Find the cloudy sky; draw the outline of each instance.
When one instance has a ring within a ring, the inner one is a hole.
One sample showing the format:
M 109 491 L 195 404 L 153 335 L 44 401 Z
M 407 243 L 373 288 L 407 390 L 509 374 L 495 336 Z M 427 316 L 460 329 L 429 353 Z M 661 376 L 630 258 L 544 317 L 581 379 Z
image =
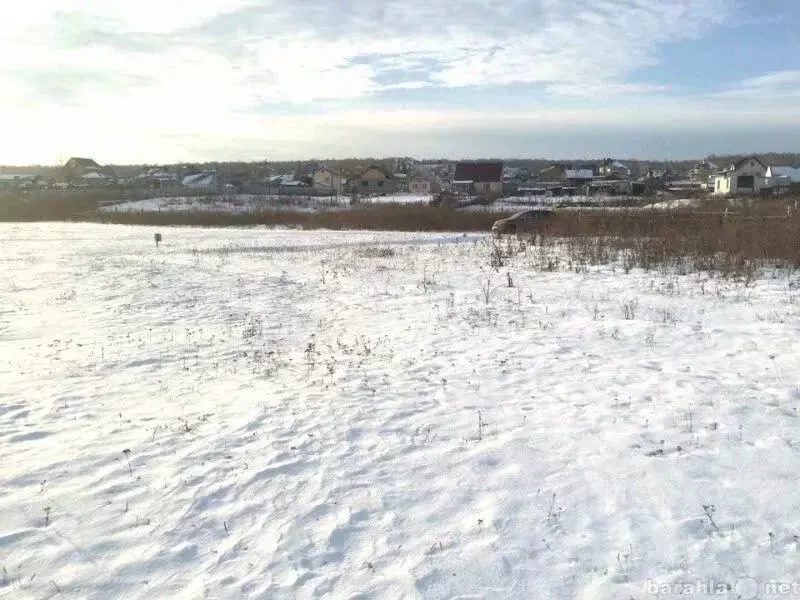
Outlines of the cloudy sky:
M 502 156 L 569 158 L 584 156 L 689 158 L 715 152 L 800 151 L 800 0 L 467 0 L 453 3 L 424 0 L 207 0 L 25 0 L 0 18 L 0 164 L 58 163 L 73 155 L 89 155 L 104 163 L 149 163 L 193 160 L 286 159 L 388 155 L 467 157 Z

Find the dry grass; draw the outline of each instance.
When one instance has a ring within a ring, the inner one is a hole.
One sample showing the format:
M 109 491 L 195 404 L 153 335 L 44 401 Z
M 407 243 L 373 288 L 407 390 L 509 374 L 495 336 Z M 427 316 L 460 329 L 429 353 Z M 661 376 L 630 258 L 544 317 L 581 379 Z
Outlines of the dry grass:
M 350 208 L 335 208 L 327 207 L 303 211 L 280 206 L 256 211 L 236 213 L 221 211 L 102 212 L 98 209 L 102 203 L 119 197 L 119 192 L 104 190 L 87 190 L 77 194 L 27 195 L 20 193 L 0 195 L 0 221 L 78 221 L 137 225 L 218 227 L 233 226 L 280 226 L 310 229 L 359 229 L 413 231 L 488 231 L 495 220 L 508 216 L 509 212 L 465 212 L 446 207 L 439 207 L 422 204 L 410 205 L 396 204 L 360 205 Z M 286 204 L 297 203 L 290 200 Z
M 27 194 L 17 191 L 3 191 L 0 195 L 0 221 L 59 221 L 85 218 L 98 208 L 100 202 L 113 198 L 112 192 L 104 190 L 82 192 L 81 194 L 56 193 L 44 195 L 38 194 Z
M 784 202 L 782 217 L 762 210 L 726 214 L 708 212 L 612 211 L 561 213 L 540 230 L 538 243 L 546 245 L 557 240 L 566 241 L 570 259 L 579 265 L 598 264 L 620 261 L 626 271 L 633 268 L 673 270 L 685 272 L 700 270 L 728 276 L 752 277 L 753 269 L 765 265 L 800 268 L 800 214 L 796 212 L 787 215 Z

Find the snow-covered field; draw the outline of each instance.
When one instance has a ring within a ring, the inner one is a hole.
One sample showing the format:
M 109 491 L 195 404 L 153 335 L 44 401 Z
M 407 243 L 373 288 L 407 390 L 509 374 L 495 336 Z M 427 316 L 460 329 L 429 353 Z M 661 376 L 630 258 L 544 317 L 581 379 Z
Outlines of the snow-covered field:
M 636 199 L 636 197 L 617 196 L 601 195 L 597 194 L 592 196 L 582 195 L 564 196 L 542 195 L 529 195 L 510 197 L 503 201 L 514 202 L 521 204 L 529 204 L 547 206 L 566 206 L 578 204 L 609 205 L 614 205 L 627 200 Z
M 204 212 L 202 211 L 236 213 L 272 209 L 307 211 L 321 209 L 333 209 L 350 205 L 350 199 L 346 195 L 335 198 L 328 197 L 298 196 L 291 197 L 272 195 L 231 194 L 230 195 L 159 197 L 146 199 L 112 203 L 101 207 L 102 212 Z M 404 204 L 427 203 L 431 197 L 417 194 L 398 194 L 387 196 L 360 199 L 360 203 L 379 204 Z
M 489 206 L 468 206 L 463 210 L 476 211 L 500 210 L 511 212 L 521 211 L 536 207 L 551 207 L 556 208 L 560 211 L 571 211 L 575 210 L 586 211 L 634 211 L 691 209 L 700 206 L 700 201 L 696 199 L 674 199 L 638 205 L 613 205 L 604 198 L 590 206 L 577 201 L 570 202 L 568 197 L 565 202 L 539 202 L 535 200 L 509 198 L 497 201 Z M 615 202 L 620 203 L 625 198 L 616 197 Z
M 800 344 L 800 293 L 796 274 L 766 275 L 751 285 L 729 281 L 571 265 L 537 247 L 518 254 L 496 273 L 489 266 L 490 249 L 484 236 L 150 228 L 77 224 L 2 225 L 0 296 L 0 583 L 1 598 L 530 599 L 769 598 L 770 582 L 793 584 L 800 572 L 800 515 L 796 485 L 800 474 Z M 155 230 L 165 237 L 159 249 L 152 240 Z
M 428 204 L 432 199 L 432 195 L 405 193 L 403 193 L 384 196 L 378 196 L 359 199 L 361 203 L 386 204 Z
M 303 211 L 328 210 L 341 209 L 350 205 L 350 197 L 342 196 L 337 198 L 321 197 L 307 197 L 265 196 L 242 194 L 231 195 L 160 197 L 111 203 L 99 208 L 103 212 L 212 212 L 243 213 L 273 209 Z M 461 209 L 469 212 L 494 211 L 519 211 L 535 207 L 556 207 L 569 209 L 590 204 L 594 207 L 615 210 L 614 204 L 631 200 L 617 196 L 574 196 L 570 197 L 534 196 L 521 196 L 501 199 L 490 205 L 473 205 Z M 416 194 L 396 194 L 392 195 L 359 199 L 359 204 L 429 204 L 431 196 Z M 696 200 L 680 199 L 653 203 L 638 207 L 629 207 L 624 210 L 634 210 L 646 208 L 673 209 L 696 206 Z
M 153 198 L 112 203 L 99 208 L 104 212 L 225 212 L 236 213 L 278 208 L 285 210 L 309 211 L 317 207 L 329 207 L 337 205 L 336 201 L 328 197 L 293 197 L 290 203 L 278 196 L 262 196 L 243 194 L 233 194 L 229 195 L 193 196 L 157 197 Z
M 490 205 L 474 205 L 466 207 L 462 210 L 478 212 L 483 211 L 510 211 L 514 212 L 539 207 L 566 209 L 579 208 L 583 209 L 587 207 L 606 210 L 614 210 L 618 208 L 614 205 L 623 205 L 630 206 L 631 201 L 640 202 L 640 198 L 634 197 L 612 196 L 547 196 L 538 195 L 534 196 L 511 196 L 499 199 Z

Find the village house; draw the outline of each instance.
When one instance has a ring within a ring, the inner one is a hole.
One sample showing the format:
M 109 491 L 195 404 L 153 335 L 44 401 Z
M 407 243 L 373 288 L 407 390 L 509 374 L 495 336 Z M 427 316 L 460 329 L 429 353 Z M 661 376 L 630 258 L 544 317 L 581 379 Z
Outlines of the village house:
M 99 170 L 89 170 L 84 173 L 76 180 L 73 178 L 71 182 L 81 186 L 104 186 L 113 182 L 113 179 L 107 176 Z
M 159 167 L 150 167 L 146 168 L 133 178 L 132 183 L 148 187 L 154 189 L 164 189 L 177 186 L 178 182 L 177 176 L 165 168 Z
M 100 170 L 101 166 L 94 160 L 90 158 L 76 157 L 71 157 L 65 164 L 63 168 L 66 173 L 71 176 L 78 177 L 90 170 Z
M 453 177 L 452 184 L 453 190 L 462 193 L 490 197 L 501 197 L 503 192 L 503 163 L 499 161 L 463 161 L 457 163 Z
M 393 162 L 393 170 L 395 175 L 400 174 L 409 174 L 413 172 L 416 167 L 417 162 L 415 159 L 408 157 L 404 157 L 400 158 L 395 158 Z
M 541 183 L 587 183 L 595 177 L 595 167 L 592 165 L 572 165 L 556 163 L 540 171 L 537 178 Z
M 631 169 L 623 163 L 617 160 L 606 158 L 601 163 L 598 169 L 598 175 L 606 178 L 619 179 L 629 179 L 631 176 Z
M 425 195 L 438 194 L 441 190 L 441 183 L 436 176 L 424 174 L 417 174 L 408 181 L 408 191 L 413 194 Z
M 567 169 L 567 166 L 562 164 L 553 164 L 540 171 L 538 175 L 538 180 L 541 182 L 559 182 L 564 180 Z
M 568 182 L 571 185 L 583 185 L 591 183 L 595 175 L 593 168 L 583 167 L 579 167 L 581 168 L 566 169 L 564 173 L 564 180 Z
M 409 174 L 404 172 L 394 172 L 391 176 L 393 183 L 395 191 L 403 193 L 409 191 Z
M 276 192 L 279 193 L 292 193 L 305 188 L 309 188 L 309 184 L 303 181 L 296 179 L 294 173 L 286 173 L 269 176 L 264 181 L 268 193 Z
M 503 171 L 503 179 L 504 183 L 515 182 L 522 182 L 530 178 L 530 174 L 527 169 L 520 167 L 514 167 L 506 166 Z
M 429 161 L 418 163 L 415 168 L 417 174 L 428 174 L 436 177 L 438 181 L 448 181 L 451 179 L 452 171 L 452 165 L 447 162 Z
M 315 161 L 299 166 L 294 175 L 294 179 L 302 182 L 316 190 L 334 195 L 338 195 L 343 193 L 345 179 L 342 174 L 327 167 Z
M 515 167 L 505 166 L 503 173 L 503 196 L 517 195 L 521 186 L 523 186 L 531 177 L 530 172 L 527 168 L 521 167 Z
M 394 191 L 394 183 L 388 173 L 382 167 L 375 165 L 372 165 L 360 171 L 351 183 L 351 191 L 363 195 L 385 195 Z
M 65 164 L 63 168 L 64 179 L 69 182 L 74 184 L 91 185 L 101 185 L 110 183 L 117 179 L 117 175 L 113 168 L 109 166 L 102 166 L 92 159 L 79 157 L 71 157 Z
M 750 156 L 730 165 L 716 176 L 713 194 L 719 195 L 758 194 L 765 186 L 765 179 L 767 168 L 756 156 Z
M 720 169 L 717 165 L 707 160 L 701 160 L 692 167 L 689 172 L 689 180 L 702 183 L 707 183 L 711 177 L 712 179 Z
M 225 183 L 224 187 L 229 190 L 232 190 L 239 194 L 252 194 L 263 193 L 263 184 L 251 169 L 244 168 L 240 168 L 225 173 Z
M 32 174 L 0 173 L 0 189 L 24 189 L 38 186 L 42 184 L 42 179 L 40 175 Z

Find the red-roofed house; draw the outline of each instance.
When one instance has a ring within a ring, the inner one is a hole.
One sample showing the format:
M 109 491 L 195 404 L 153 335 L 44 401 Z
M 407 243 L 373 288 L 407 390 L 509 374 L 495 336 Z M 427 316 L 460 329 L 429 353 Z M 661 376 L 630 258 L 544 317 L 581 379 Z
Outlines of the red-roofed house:
M 499 161 L 463 161 L 457 163 L 452 182 L 453 189 L 459 192 L 484 196 L 501 196 L 503 188 L 503 163 Z

